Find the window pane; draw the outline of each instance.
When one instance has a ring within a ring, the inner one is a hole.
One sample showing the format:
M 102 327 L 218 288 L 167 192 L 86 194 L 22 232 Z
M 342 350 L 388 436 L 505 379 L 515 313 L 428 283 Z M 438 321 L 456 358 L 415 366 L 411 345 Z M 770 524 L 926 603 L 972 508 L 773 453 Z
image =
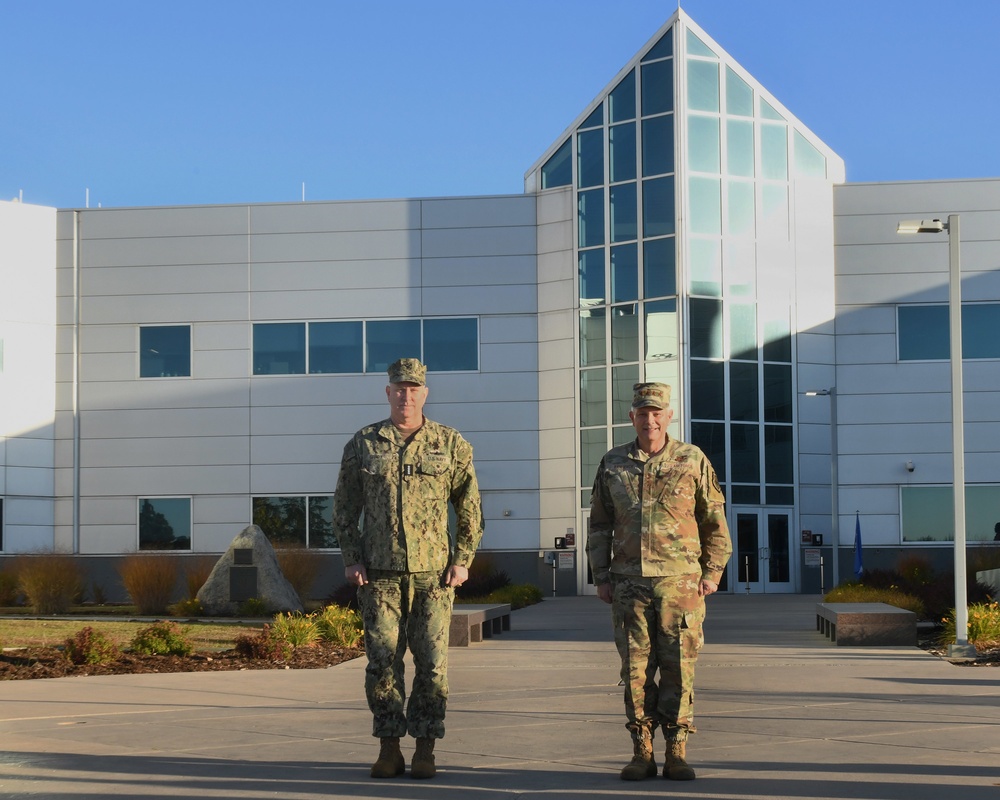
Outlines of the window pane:
M 693 294 L 713 296 L 722 296 L 722 269 L 721 240 L 714 239 L 692 239 L 689 244 L 690 252 L 691 290 Z
M 307 542 L 306 497 L 287 497 L 273 496 L 271 497 L 254 497 L 252 501 L 253 515 L 253 523 L 262 530 L 272 544 L 278 545 L 306 547 Z
M 732 423 L 731 428 L 732 482 L 753 483 L 759 484 L 760 480 L 759 447 L 759 425 Z
M 578 134 L 578 187 L 583 188 L 604 184 L 603 151 L 603 136 L 602 129 L 597 129 Z
M 139 550 L 191 550 L 191 498 L 139 498 L 138 505 Z
M 420 320 L 393 320 L 389 321 L 370 321 L 366 323 L 367 352 L 366 365 L 366 372 L 373 373 L 385 372 L 390 364 L 400 358 L 408 357 L 421 358 L 421 344 L 420 340 L 421 328 Z
M 764 384 L 764 420 L 768 422 L 792 422 L 792 378 L 790 365 L 765 364 L 763 368 Z
M 312 548 L 337 548 L 339 545 L 333 532 L 332 514 L 333 516 L 333 496 L 311 496 L 308 501 L 309 511 L 308 546 Z
M 727 125 L 727 174 L 732 176 L 745 177 L 754 177 L 754 138 L 753 123 L 749 121 L 735 120 L 728 120 Z
M 643 173 L 644 177 L 674 172 L 674 133 L 673 129 L 674 119 L 673 115 L 665 115 L 642 120 L 642 151 Z
M 306 357 L 305 338 L 306 323 L 261 323 L 253 325 L 253 363 L 255 375 L 274 374 L 304 374 Z
M 755 243 L 746 239 L 740 240 L 729 238 L 725 244 L 724 257 L 724 273 L 726 286 L 730 295 L 749 298 L 754 296 L 756 292 L 756 250 Z
M 605 252 L 603 248 L 589 250 L 579 252 L 579 281 L 581 306 L 606 303 L 605 284 Z
M 675 213 L 674 182 L 672 176 L 643 181 L 643 238 L 650 238 L 658 236 L 671 235 L 675 234 Z
M 636 433 L 634 428 L 631 423 L 627 426 L 620 426 L 612 428 L 612 446 L 620 446 L 626 444 L 631 444 L 636 438 Z
M 762 98 L 760 100 L 760 114 L 762 118 L 771 120 L 784 121 L 784 119 L 780 113 L 768 102 Z
M 644 297 L 649 298 L 676 295 L 675 239 L 671 237 L 645 241 L 643 246 L 644 260 L 643 268 L 644 280 Z
M 794 133 L 794 162 L 796 175 L 800 177 L 826 178 L 826 159 L 820 152 L 797 131 Z
M 630 423 L 629 414 L 634 393 L 633 386 L 639 382 L 639 364 L 612 367 L 612 424 Z M 634 436 L 634 428 L 627 441 L 631 441 Z
M 731 235 L 738 236 L 753 236 L 755 232 L 755 197 L 754 184 L 749 181 L 728 181 L 728 230 Z
M 753 117 L 753 93 L 751 87 L 731 69 L 727 66 L 726 71 L 726 112 L 731 115 Z
M 789 550 L 790 536 L 788 515 L 782 514 L 769 514 L 767 518 L 769 556 L 768 562 L 769 580 L 773 583 L 788 583 L 790 579 L 790 569 Z M 768 487 L 768 496 L 770 504 L 771 492 L 771 487 Z
M 634 70 L 627 75 L 609 95 L 609 121 L 613 123 L 634 119 L 636 115 L 635 86 L 635 74 Z
M 902 486 L 901 491 L 901 529 L 903 542 L 916 542 L 953 541 L 954 524 L 953 491 L 951 487 L 912 487 Z
M 688 29 L 686 38 L 688 53 L 689 55 L 702 56 L 716 58 L 716 53 L 707 46 L 692 30 Z
M 897 306 L 899 360 L 947 360 L 950 356 L 949 308 L 945 305 L 928 305 L 924 306 Z
M 757 363 L 735 362 L 730 362 L 730 419 L 736 421 L 756 422 L 759 418 L 759 399 L 758 367 Z
M 725 423 L 693 422 L 691 426 L 691 441 L 705 453 L 716 472 L 720 481 L 724 482 L 728 480 L 727 475 L 725 432 Z
M 478 318 L 428 319 L 423 321 L 424 362 L 429 371 L 474 371 L 479 369 L 479 361 Z
M 617 182 L 636 179 L 636 133 L 635 122 L 612 126 L 609 133 L 610 181 Z
M 733 485 L 731 489 L 733 504 L 752 505 L 756 505 L 760 503 L 760 485 Z
M 1000 358 L 1000 338 L 997 334 L 1000 329 L 1000 304 L 971 304 L 962 306 L 962 345 L 963 357 L 969 359 L 992 358 Z
M 608 420 L 607 409 L 607 374 L 604 368 L 581 370 L 580 375 L 581 390 L 580 395 L 581 401 L 581 426 L 585 427 L 606 425 Z
M 765 490 L 766 492 L 766 504 L 773 506 L 794 506 L 794 487 L 790 486 L 780 486 L 768 485 Z
M 619 242 L 637 239 L 637 186 L 635 182 L 610 186 L 611 242 Z
M 790 314 L 789 309 L 761 309 L 766 315 L 763 326 L 764 343 L 763 348 L 763 357 L 765 361 L 791 362 L 791 349 Z
M 308 330 L 309 338 L 309 370 L 311 374 L 330 373 L 363 373 L 363 324 L 360 320 L 349 322 L 319 322 L 309 323 Z
M 634 244 L 622 245 L 611 248 L 611 258 L 612 302 L 626 302 L 638 300 L 638 246 Z
M 691 356 L 697 358 L 721 359 L 724 355 L 723 350 L 723 335 L 722 302 L 718 300 L 690 298 L 690 322 Z
M 688 121 L 688 165 L 694 171 L 716 173 L 720 173 L 721 169 L 720 150 L 720 136 L 719 119 L 715 117 L 692 115 Z
M 696 419 L 725 420 L 724 363 L 720 361 L 716 362 L 696 360 L 692 360 L 690 364 L 691 376 L 691 417 Z
M 602 365 L 606 363 L 606 310 L 602 308 L 581 309 L 580 328 L 580 367 Z
M 638 361 L 639 357 L 638 326 L 638 307 L 636 303 L 613 307 L 611 322 L 612 348 L 612 362 L 617 363 Z
M 598 467 L 608 449 L 606 428 L 601 428 L 581 431 L 581 486 L 592 488 Z
M 585 248 L 604 244 L 604 190 L 600 189 L 578 192 L 578 210 L 579 248 Z
M 687 64 L 688 78 L 688 103 L 691 110 L 718 112 L 720 108 L 719 64 L 712 62 L 688 60 Z
M 673 53 L 673 30 L 671 27 L 661 38 L 647 53 L 642 60 L 644 62 L 665 57 L 670 57 Z
M 787 180 L 788 176 L 787 147 L 787 128 L 783 125 L 761 125 L 761 141 L 762 175 L 765 179 L 774 180 Z
M 728 308 L 730 316 L 730 353 L 732 359 L 757 360 L 756 323 L 756 307 L 752 305 L 729 304 Z
M 692 233 L 709 234 L 721 234 L 721 183 L 719 179 L 695 177 L 689 179 L 690 205 L 690 229 Z
M 140 327 L 140 360 L 139 371 L 140 377 L 186 377 L 191 375 L 191 342 L 189 324 L 178 326 L 148 326 Z
M 579 127 L 578 130 L 582 130 L 587 128 L 591 128 L 603 125 L 603 103 L 600 104 L 593 110 Z
M 567 139 L 542 167 L 541 172 L 542 189 L 570 185 L 572 181 L 572 146 L 571 139 Z
M 793 484 L 793 469 L 792 430 L 791 426 L 764 425 L 765 463 L 765 483 L 774 484 Z
M 677 357 L 679 348 L 678 343 L 678 328 L 676 299 L 647 302 L 644 305 L 645 321 L 645 360 L 656 360 Z
M 667 60 L 641 65 L 641 110 L 643 116 L 651 116 L 673 110 L 673 60 Z

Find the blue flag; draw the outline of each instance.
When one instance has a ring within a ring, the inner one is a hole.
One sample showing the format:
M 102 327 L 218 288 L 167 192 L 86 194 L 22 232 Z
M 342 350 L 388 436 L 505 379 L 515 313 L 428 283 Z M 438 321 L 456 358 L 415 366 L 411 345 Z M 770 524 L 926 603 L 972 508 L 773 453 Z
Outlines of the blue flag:
M 856 526 L 854 550 L 854 571 L 857 578 L 860 579 L 864 571 L 862 552 L 862 541 L 859 514 L 856 514 Z

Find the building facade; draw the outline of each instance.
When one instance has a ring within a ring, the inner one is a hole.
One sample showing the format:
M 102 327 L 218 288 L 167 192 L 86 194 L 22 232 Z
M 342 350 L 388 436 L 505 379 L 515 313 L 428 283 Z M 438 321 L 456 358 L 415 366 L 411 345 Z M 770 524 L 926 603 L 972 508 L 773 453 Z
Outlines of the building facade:
M 222 553 L 242 527 L 256 521 L 278 545 L 311 548 L 325 568 L 313 592 L 322 597 L 341 581 L 340 555 L 330 529 L 331 500 L 343 445 L 356 428 L 385 417 L 385 367 L 398 356 L 420 356 L 429 366 L 427 416 L 460 429 L 474 446 L 487 520 L 482 552 L 511 576 L 563 594 L 592 591 L 584 551 L 591 480 L 605 450 L 634 436 L 627 414 L 634 382 L 655 379 L 673 385 L 676 411 L 670 434 L 696 443 L 712 458 L 726 494 L 735 552 L 722 589 L 731 592 L 813 592 L 831 584 L 835 550 L 841 579 L 850 577 L 855 521 L 863 525 L 866 553 L 877 564 L 916 550 L 950 559 L 947 346 L 941 358 L 941 311 L 946 300 L 947 262 L 942 243 L 903 241 L 894 232 L 899 217 L 968 214 L 968 385 L 970 540 L 991 539 L 1000 474 L 996 357 L 988 331 L 1000 308 L 1000 246 L 994 237 L 1000 181 L 845 185 L 843 161 L 680 10 L 623 68 L 526 172 L 523 195 L 383 201 L 62 210 L 0 203 L 0 273 L 18 291 L 0 296 L 0 516 L 3 555 L 52 550 L 77 553 L 105 571 L 123 554 L 146 550 L 196 555 Z

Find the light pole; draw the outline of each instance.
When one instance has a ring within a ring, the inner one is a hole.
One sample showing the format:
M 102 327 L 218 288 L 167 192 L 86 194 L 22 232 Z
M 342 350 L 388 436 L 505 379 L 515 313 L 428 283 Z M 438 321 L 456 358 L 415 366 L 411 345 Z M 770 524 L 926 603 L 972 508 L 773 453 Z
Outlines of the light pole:
M 830 400 L 831 458 L 831 523 L 832 557 L 832 588 L 836 588 L 839 584 L 839 483 L 837 415 L 837 403 L 836 386 L 826 389 L 805 391 L 806 396 L 829 396 Z
M 953 459 L 954 561 L 954 578 L 956 642 L 949 647 L 949 656 L 961 658 L 975 657 L 976 649 L 968 642 L 968 624 L 965 503 L 964 425 L 962 359 L 960 233 L 960 216 L 952 213 L 944 223 L 941 219 L 900 221 L 896 232 L 902 234 L 947 232 L 949 248 L 949 320 L 952 409 Z

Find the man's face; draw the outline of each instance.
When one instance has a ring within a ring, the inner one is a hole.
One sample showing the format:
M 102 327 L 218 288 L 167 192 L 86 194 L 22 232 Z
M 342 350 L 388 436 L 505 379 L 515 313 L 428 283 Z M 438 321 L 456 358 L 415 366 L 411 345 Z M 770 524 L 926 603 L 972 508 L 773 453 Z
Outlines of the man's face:
M 654 449 L 658 449 L 665 443 L 668 427 L 673 415 L 673 409 L 660 409 L 649 406 L 631 410 L 630 418 L 636 431 L 639 442 L 643 449 L 649 451 L 649 445 L 655 445 Z
M 428 387 L 408 382 L 390 384 L 385 388 L 390 407 L 390 418 L 395 425 L 406 428 L 419 425 L 423 418 L 422 410 L 427 397 Z

